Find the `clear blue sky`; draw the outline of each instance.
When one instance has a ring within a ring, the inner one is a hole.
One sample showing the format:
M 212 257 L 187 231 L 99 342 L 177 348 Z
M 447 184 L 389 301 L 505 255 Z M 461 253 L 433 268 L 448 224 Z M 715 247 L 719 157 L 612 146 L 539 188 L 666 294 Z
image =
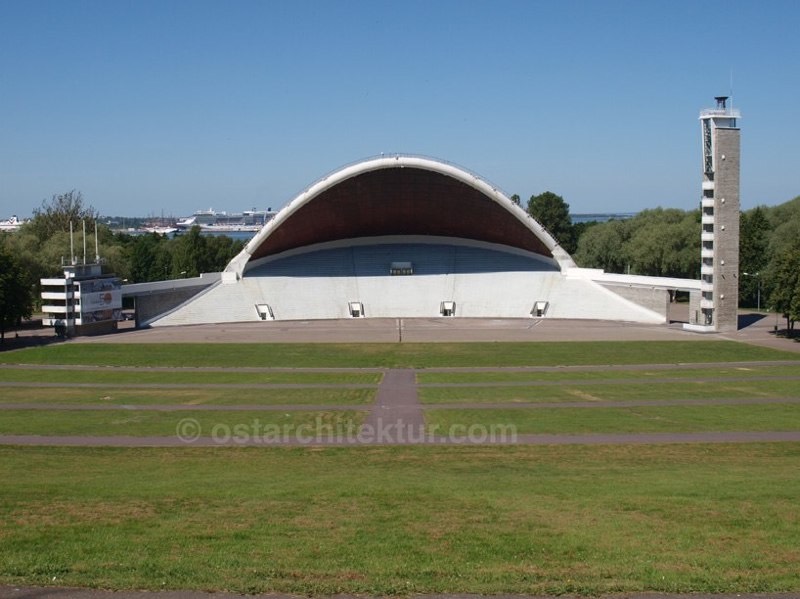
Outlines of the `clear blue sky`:
M 45 198 L 74 188 L 82 192 L 86 201 L 106 215 L 186 215 L 200 208 L 235 210 L 281 206 L 313 180 L 345 164 L 383 152 L 419 153 L 448 160 L 477 172 L 510 194 L 529 195 L 547 190 L 562 194 L 574 212 L 638 211 L 652 206 L 694 208 L 700 196 L 700 145 L 698 112 L 730 89 L 733 71 L 734 105 L 742 111 L 742 206 L 781 203 L 800 194 L 800 1 L 532 1 L 484 0 L 336 1 L 0 0 L 0 218 L 29 215 Z

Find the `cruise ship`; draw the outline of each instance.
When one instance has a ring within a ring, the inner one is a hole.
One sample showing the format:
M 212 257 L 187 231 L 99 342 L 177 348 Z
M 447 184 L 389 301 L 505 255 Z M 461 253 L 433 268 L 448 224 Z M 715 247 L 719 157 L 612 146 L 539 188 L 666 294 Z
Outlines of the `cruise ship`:
M 0 231 L 11 232 L 17 231 L 21 227 L 24 222 L 19 220 L 15 214 L 11 218 L 4 220 L 0 220 Z
M 216 211 L 210 208 L 206 210 L 199 210 L 189 217 L 179 219 L 176 223 L 177 229 L 188 229 L 194 226 L 198 226 L 204 229 L 216 231 L 257 231 L 277 214 L 270 207 L 266 210 L 247 210 L 240 213 L 230 213 L 223 211 Z

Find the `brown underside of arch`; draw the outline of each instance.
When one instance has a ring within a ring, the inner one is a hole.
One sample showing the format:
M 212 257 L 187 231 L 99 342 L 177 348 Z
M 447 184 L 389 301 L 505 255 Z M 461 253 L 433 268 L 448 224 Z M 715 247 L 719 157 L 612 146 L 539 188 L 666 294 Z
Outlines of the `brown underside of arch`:
M 367 172 L 350 178 L 325 191 L 300 208 L 269 236 L 253 254 L 251 259 L 256 259 L 312 244 L 352 238 L 394 235 L 424 235 L 463 238 L 507 245 L 551 257 L 551 253 L 535 234 L 505 209 L 477 190 L 449 176 L 418 168 L 398 167 Z

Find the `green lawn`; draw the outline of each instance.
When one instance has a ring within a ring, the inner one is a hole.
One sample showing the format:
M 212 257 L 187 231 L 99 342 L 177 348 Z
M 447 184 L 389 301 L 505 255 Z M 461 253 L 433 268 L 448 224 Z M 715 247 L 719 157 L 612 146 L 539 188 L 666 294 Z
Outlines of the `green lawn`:
M 800 591 L 800 443 L 769 444 L 536 447 L 532 446 L 291 448 L 279 447 L 73 448 L 0 446 L 0 583 L 131 589 L 190 589 L 252 593 L 407 595 L 416 593 L 583 594 L 643 591 L 717 593 Z M 203 436 L 240 429 L 251 436 L 318 426 L 351 431 L 362 423 L 377 388 L 228 388 L 209 386 L 218 383 L 377 384 L 380 373 L 204 372 L 203 367 L 387 367 L 617 365 L 800 360 L 800 356 L 726 341 L 685 342 L 405 344 L 119 345 L 72 343 L 0 353 L 1 363 L 198 367 L 198 372 L 157 372 L 0 369 L 0 381 L 52 383 L 101 383 L 104 387 L 0 387 L 0 403 L 110 404 L 116 410 L 0 410 L 0 434 L 175 436 L 181 420 L 195 419 Z M 420 388 L 423 401 L 587 401 L 800 396 L 798 380 L 753 379 L 796 375 L 792 367 L 729 366 L 693 370 L 667 369 L 549 373 L 421 373 L 421 381 L 452 383 L 540 382 L 527 386 Z M 800 430 L 800 403 L 737 405 L 465 410 L 425 409 L 429 425 L 514 424 L 520 434 L 649 431 Z M 123 405 L 296 405 L 308 406 L 302 411 L 184 411 L 128 410 Z M 197 384 L 193 388 L 131 389 L 136 382 Z M 712 376 L 721 379 L 700 384 L 685 377 Z M 362 405 L 364 409 L 332 410 L 332 404 Z
M 729 381 L 721 380 L 717 382 L 661 382 L 657 384 L 640 382 L 589 384 L 585 381 L 580 384 L 557 384 L 522 386 L 428 387 L 419 388 L 420 401 L 427 404 L 440 404 L 464 402 L 490 403 L 507 402 L 555 402 L 635 400 L 640 401 L 706 399 L 729 398 L 800 398 L 800 380 Z
M 452 409 L 448 410 L 432 409 L 426 410 L 426 424 L 438 434 L 445 434 L 452 429 L 462 431 L 474 425 L 489 427 L 495 426 L 512 427 L 520 434 L 630 433 L 662 432 L 741 431 L 800 431 L 800 404 L 777 403 L 754 405 L 669 406 L 650 406 L 630 408 L 557 408 L 489 410 Z
M 558 383 L 576 381 L 638 380 L 643 382 L 667 378 L 730 378 L 775 377 L 796 377 L 800 380 L 800 364 L 793 365 L 771 366 L 750 365 L 746 366 L 716 366 L 712 368 L 681 368 L 677 366 L 661 368 L 631 370 L 613 369 L 564 369 L 553 371 L 529 371 L 525 372 L 503 370 L 484 372 L 478 371 L 428 372 L 422 371 L 417 374 L 417 381 L 421 384 L 480 383 L 505 382 L 549 382 Z
M 110 386 L 103 388 L 45 387 L 5 387 L 0 390 L 0 403 L 53 404 L 147 405 L 159 404 L 202 405 L 292 405 L 296 404 L 313 405 L 354 405 L 373 403 L 376 389 L 329 389 L 325 388 L 261 389 L 239 389 L 211 388 L 163 389 L 135 389 Z
M 199 424 L 202 436 L 212 436 L 214 430 L 220 431 L 222 437 L 237 426 L 247 435 L 259 435 L 262 427 L 279 427 L 288 431 L 287 436 L 293 436 L 298 427 L 303 427 L 304 434 L 311 433 L 313 437 L 318 427 L 330 426 L 335 433 L 338 428 L 358 431 L 366 412 L 354 411 L 190 411 L 170 412 L 147 410 L 113 410 L 91 411 L 41 410 L 2 410 L 0 414 L 0 434 L 46 435 L 137 436 L 176 436 L 181 422 L 190 419 Z
M 333 344 L 113 344 L 67 343 L 48 347 L 24 349 L 0 354 L 0 363 L 55 364 L 88 364 L 115 366 L 275 367 L 403 367 L 426 368 L 448 366 L 542 366 L 599 364 L 652 364 L 686 362 L 710 362 L 752 360 L 800 360 L 800 354 L 780 351 L 728 341 L 697 341 L 632 342 L 457 343 Z
M 128 384 L 183 384 L 187 385 L 226 384 L 236 385 L 261 384 L 295 384 L 306 385 L 329 384 L 378 384 L 382 376 L 378 373 L 306 373 L 284 372 L 219 372 L 153 371 L 149 372 L 122 370 L 16 369 L 10 368 L 0 368 L 0 382 L 83 383 L 123 385 Z
M 800 542 L 800 446 L 796 444 L 561 447 L 415 447 L 339 449 L 104 449 L 0 447 L 1 583 L 82 586 L 105 588 L 226 590 L 249 593 L 277 591 L 312 595 L 346 593 L 374 595 L 419 593 L 552 594 L 656 591 L 717 593 L 800 591 L 800 570 L 797 565 Z

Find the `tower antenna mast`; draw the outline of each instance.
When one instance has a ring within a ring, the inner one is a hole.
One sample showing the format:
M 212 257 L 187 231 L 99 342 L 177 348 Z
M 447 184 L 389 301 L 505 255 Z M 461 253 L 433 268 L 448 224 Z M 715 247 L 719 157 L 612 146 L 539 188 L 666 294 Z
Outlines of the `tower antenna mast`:
M 76 261 L 75 262 L 74 245 L 73 224 L 71 220 L 70 221 L 70 264 L 74 266 Z

